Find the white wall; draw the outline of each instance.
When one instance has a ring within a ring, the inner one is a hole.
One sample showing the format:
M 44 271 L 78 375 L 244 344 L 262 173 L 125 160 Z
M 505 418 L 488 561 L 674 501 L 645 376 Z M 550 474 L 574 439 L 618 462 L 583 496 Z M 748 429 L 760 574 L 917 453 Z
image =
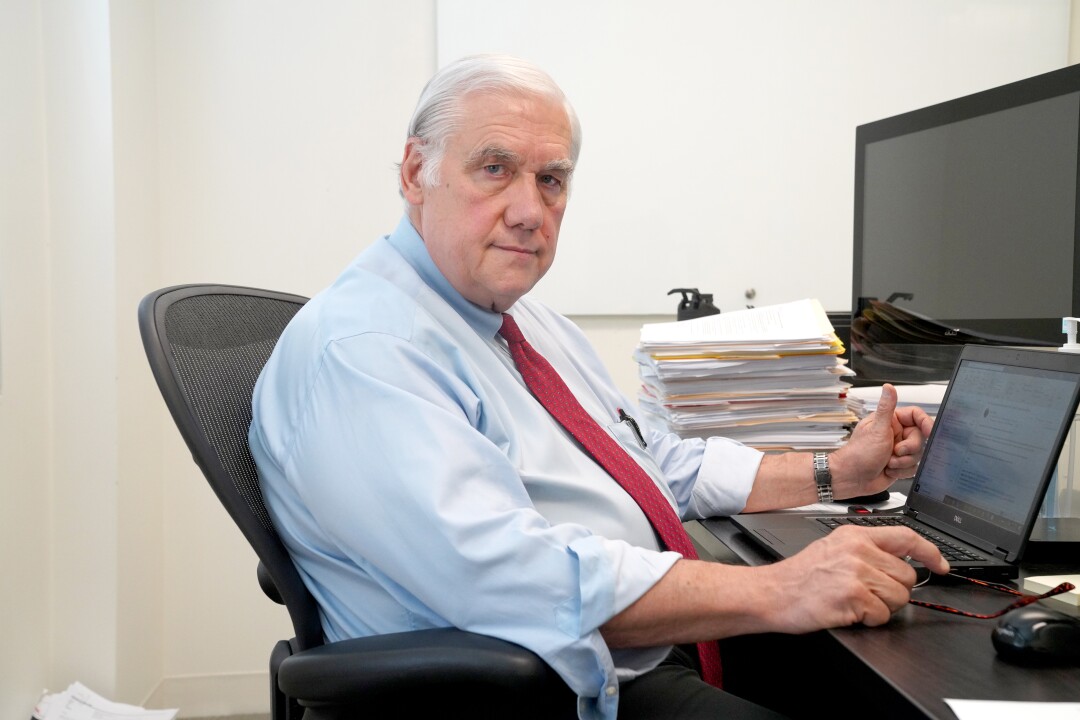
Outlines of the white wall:
M 143 355 L 133 311 L 149 284 L 157 283 L 160 252 L 158 221 L 155 4 L 138 0 L 113 0 L 109 5 L 110 63 L 114 180 L 114 251 L 112 261 L 116 283 L 112 316 L 115 326 L 117 428 L 117 477 L 116 598 L 117 694 L 141 700 L 161 681 L 164 670 L 163 500 L 163 488 L 155 469 L 160 466 L 162 446 L 161 406 Z
M 0 21 L 3 212 L 0 216 L 0 380 L 0 435 L 5 586 L 1 615 L 7 636 L 28 650 L 0 662 L 0 717 L 26 717 L 41 687 L 61 688 L 77 679 L 118 700 L 140 703 L 149 697 L 179 704 L 187 715 L 266 708 L 266 660 L 273 641 L 289 634 L 285 612 L 261 596 L 254 581 L 255 560 L 183 449 L 151 381 L 136 334 L 135 307 L 142 294 L 168 283 L 211 280 L 314 292 L 401 213 L 393 173 L 416 92 L 434 68 L 433 9 L 428 0 L 382 3 L 128 0 L 4 0 Z
M 49 601 L 53 594 L 50 581 L 51 487 L 50 383 L 49 282 L 44 147 L 43 94 L 40 66 L 41 43 L 37 3 L 32 0 L 0 2 L 0 99 L 0 196 L 0 496 L 0 558 L 4 591 L 0 593 L 0 628 L 7 650 L 0 657 L 0 718 L 27 718 L 40 689 L 48 684 L 51 663 Z
M 562 226 L 559 261 L 533 293 L 562 313 L 666 312 L 672 306 L 665 293 L 673 287 L 696 286 L 712 293 L 722 310 L 742 307 L 751 288 L 759 306 L 817 296 L 829 311 L 850 308 L 855 129 L 860 124 L 1062 67 L 1067 57 L 1069 0 L 907 0 L 898 3 L 881 0 L 681 0 L 665 4 L 649 0 L 546 0 L 442 0 L 437 4 L 439 64 L 472 52 L 502 50 L 538 62 L 563 86 L 583 122 L 585 142 L 575 181 L 575 199 Z
M 395 180 L 407 121 L 420 88 L 434 70 L 434 10 L 429 0 L 397 2 L 274 2 L 164 0 L 156 3 L 156 38 L 158 241 L 162 260 L 157 285 L 210 281 L 274 288 L 309 295 L 321 289 L 368 243 L 392 229 L 402 211 Z M 255 581 L 256 558 L 194 468 L 185 447 L 162 413 L 164 451 L 160 467 L 164 497 L 164 684 L 154 700 L 204 714 L 255 708 L 265 701 L 265 666 L 274 640 L 291 635 L 285 612 L 262 597 Z M 195 704 L 205 698 L 230 700 L 232 706 Z M 232 690 L 220 687 L 222 676 L 231 676 Z
M 110 59 L 107 5 L 98 1 L 79 4 L 43 3 L 42 8 L 47 210 L 48 214 L 51 276 L 49 288 L 50 328 L 54 353 L 52 372 L 53 550 L 52 635 L 54 676 L 77 676 L 111 694 L 116 685 L 117 571 L 117 415 L 116 393 L 115 242 Z
M 129 324 L 130 310 L 116 317 L 125 274 L 117 269 L 120 229 L 116 220 L 109 5 L 102 2 L 62 5 L 21 0 L 0 4 L 0 94 L 0 157 L 4 158 L 0 200 L 0 491 L 0 533 L 6 591 L 0 604 L 5 636 L 16 651 L 0 662 L 0 717 L 26 717 L 41 688 L 63 686 L 76 677 L 111 694 L 144 695 L 160 680 L 160 650 L 152 641 L 161 636 L 160 595 L 151 592 L 160 564 L 160 543 L 137 520 L 150 509 L 141 500 L 148 485 L 142 477 L 124 486 L 125 471 L 145 444 L 125 441 L 117 431 L 138 417 L 125 417 L 118 341 L 130 335 L 119 328 Z M 139 509 L 123 513 L 121 500 Z
M 77 678 L 119 701 L 180 706 L 185 716 L 266 710 L 265 666 L 271 644 L 289 632 L 285 612 L 263 599 L 254 582 L 255 558 L 200 476 L 173 428 L 145 367 L 133 317 L 138 298 L 153 288 L 180 282 L 220 281 L 314 293 L 375 236 L 389 230 L 401 212 L 393 178 L 407 119 L 419 89 L 436 65 L 434 0 L 289 2 L 284 0 L 0 0 L 0 261 L 0 559 L 6 592 L 0 594 L 0 629 L 14 651 L 0 658 L 0 717 L 26 717 L 41 687 L 61 688 Z M 638 384 L 630 357 L 641 323 L 665 318 L 640 316 L 577 317 L 628 394 Z

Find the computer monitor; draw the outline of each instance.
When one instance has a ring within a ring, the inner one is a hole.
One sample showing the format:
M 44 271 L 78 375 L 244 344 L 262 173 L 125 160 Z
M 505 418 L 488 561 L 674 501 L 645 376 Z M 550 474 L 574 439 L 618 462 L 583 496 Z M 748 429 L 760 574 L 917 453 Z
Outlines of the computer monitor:
M 1080 66 L 1073 66 L 857 127 L 856 144 L 851 362 L 862 381 L 922 382 L 947 379 L 963 343 L 1062 344 L 1061 317 L 1080 315 L 1080 201 Z

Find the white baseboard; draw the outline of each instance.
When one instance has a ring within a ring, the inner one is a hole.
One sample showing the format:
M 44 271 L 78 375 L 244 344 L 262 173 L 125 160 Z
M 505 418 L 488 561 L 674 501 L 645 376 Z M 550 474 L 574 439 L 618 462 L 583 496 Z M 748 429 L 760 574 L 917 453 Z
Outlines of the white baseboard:
M 167 677 L 162 680 L 144 704 L 148 708 L 179 708 L 178 718 L 191 718 L 263 713 L 270 713 L 269 673 L 235 673 L 218 675 Z

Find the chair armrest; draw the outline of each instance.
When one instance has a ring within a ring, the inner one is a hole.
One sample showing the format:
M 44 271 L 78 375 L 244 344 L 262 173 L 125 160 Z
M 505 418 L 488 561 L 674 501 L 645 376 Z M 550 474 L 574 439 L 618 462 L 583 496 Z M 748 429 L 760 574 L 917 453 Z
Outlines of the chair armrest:
M 539 656 L 513 643 L 452 628 L 441 628 L 350 639 L 306 650 L 288 657 L 281 663 L 278 673 L 278 685 L 285 694 L 307 704 L 353 702 L 407 694 L 438 692 L 442 689 L 467 687 L 476 692 L 509 693 L 521 698 L 523 693 L 546 693 L 555 688 L 566 689 L 561 680 Z

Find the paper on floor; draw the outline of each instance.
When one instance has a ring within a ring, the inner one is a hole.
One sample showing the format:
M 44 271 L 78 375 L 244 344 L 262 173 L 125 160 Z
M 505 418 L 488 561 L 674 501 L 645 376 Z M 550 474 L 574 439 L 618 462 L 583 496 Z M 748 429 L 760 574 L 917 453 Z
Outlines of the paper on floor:
M 174 720 L 178 709 L 156 710 L 149 710 L 136 706 L 112 702 L 98 695 L 78 682 L 74 682 L 63 692 L 49 694 L 46 690 L 37 704 L 31 717 L 35 720 Z

